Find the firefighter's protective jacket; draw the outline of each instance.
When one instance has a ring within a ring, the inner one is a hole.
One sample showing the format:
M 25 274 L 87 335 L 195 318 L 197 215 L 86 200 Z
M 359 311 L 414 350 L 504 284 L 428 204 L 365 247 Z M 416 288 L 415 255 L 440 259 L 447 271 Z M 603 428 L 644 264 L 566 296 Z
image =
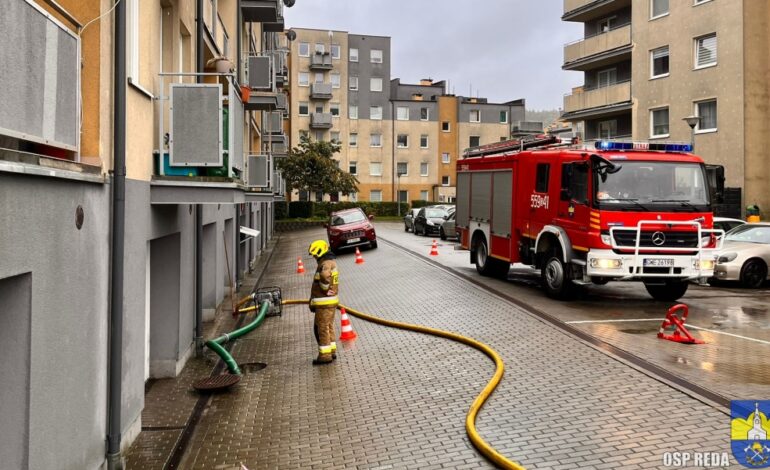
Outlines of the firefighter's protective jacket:
M 339 304 L 338 293 L 339 277 L 335 257 L 331 254 L 327 254 L 319 259 L 313 282 L 311 289 L 310 305 L 311 309 L 327 307 L 335 308 Z

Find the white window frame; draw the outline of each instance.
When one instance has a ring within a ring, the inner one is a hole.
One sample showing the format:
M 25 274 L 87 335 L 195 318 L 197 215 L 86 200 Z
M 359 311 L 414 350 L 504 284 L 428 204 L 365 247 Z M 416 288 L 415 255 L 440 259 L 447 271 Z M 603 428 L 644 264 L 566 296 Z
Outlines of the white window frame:
M 358 175 L 357 168 L 357 161 L 350 161 L 349 164 L 348 172 L 352 175 Z
M 711 2 L 713 0 L 694 0 L 693 6 L 696 6 Z
M 422 134 L 420 137 L 420 148 L 423 149 L 428 149 L 429 147 L 429 135 L 425 134 Z M 423 139 L 424 137 L 425 145 L 423 145 L 423 144 Z
M 481 121 L 481 110 L 479 109 L 471 109 L 469 112 L 469 122 L 474 123 L 480 123 Z M 474 115 L 475 112 L 476 114 L 476 119 L 473 119 Z
M 125 8 L 126 20 L 126 74 L 129 80 L 133 84 L 139 84 L 140 68 L 140 55 L 139 51 L 140 37 L 140 0 L 128 0 Z
M 382 190 L 370 190 L 370 202 L 382 202 Z M 374 195 L 377 194 L 377 198 L 375 200 Z
M 373 63 L 380 63 L 380 64 L 384 62 L 384 54 L 382 50 L 376 49 L 371 49 L 370 52 L 370 62 Z
M 300 42 L 298 45 L 298 56 L 301 57 L 309 57 L 310 55 L 310 43 L 306 42 Z M 307 51 L 304 55 L 302 52 L 302 49 L 304 45 L 305 47 L 306 45 Z
M 378 77 L 374 77 L 370 78 L 370 91 L 373 92 L 382 92 L 383 88 L 383 79 Z M 378 86 L 375 84 L 379 84 Z
M 606 17 L 599 21 L 597 24 L 598 27 L 597 34 L 604 34 L 613 30 L 613 26 L 617 24 L 617 16 L 613 15 L 613 16 Z M 607 25 L 607 29 L 603 31 L 602 27 L 605 23 Z
M 354 91 L 358 91 L 359 89 L 359 80 L 358 76 L 350 76 L 349 79 L 349 90 Z
M 662 13 L 658 15 L 654 15 L 654 6 L 655 0 L 650 0 L 649 5 L 649 17 L 650 21 L 667 16 L 670 14 L 670 0 L 669 1 L 669 6 L 666 12 Z
M 698 70 L 706 68 L 714 67 L 718 65 L 718 37 L 716 33 L 711 33 L 699 36 L 694 38 L 693 42 L 694 46 L 694 70 Z M 706 64 L 701 65 L 698 63 L 698 59 L 699 41 L 710 37 L 714 37 L 715 41 L 715 56 L 714 61 Z
M 442 155 L 442 164 L 451 164 L 451 154 L 448 152 L 443 152 Z
M 396 173 L 397 177 L 398 175 L 406 177 L 409 175 L 409 163 L 407 162 L 397 162 L 396 165 Z M 399 173 L 399 169 L 403 164 L 407 170 L 403 173 Z
M 617 76 L 617 67 L 609 67 L 611 68 L 602 69 L 597 72 L 597 76 L 596 87 L 599 88 L 603 88 L 608 87 L 614 85 L 618 83 Z M 601 76 L 605 75 L 607 77 L 605 85 L 601 85 Z M 614 73 L 614 81 L 612 81 L 613 75 Z
M 396 144 L 397 148 L 402 149 L 410 148 L 409 147 L 409 135 L 407 134 L 397 134 L 396 139 Z M 406 138 L 406 143 L 402 145 L 399 141 L 400 141 L 402 136 Z
M 324 74 L 323 72 L 315 72 L 314 76 L 314 80 L 313 83 L 319 84 L 323 84 L 325 79 Z
M 383 118 L 383 110 L 382 106 L 370 106 L 370 111 L 369 116 L 370 120 L 382 120 Z M 379 117 L 375 117 L 375 115 L 374 110 L 378 110 Z
M 306 101 L 302 101 L 298 103 L 298 115 L 301 116 L 309 116 L 310 112 L 310 103 Z M 306 112 L 303 114 L 301 110 L 303 104 L 304 104 L 306 108 Z
M 420 200 L 423 200 L 428 201 L 429 199 L 429 191 L 427 190 L 421 190 L 420 193 Z
M 331 112 L 333 118 L 339 118 L 341 114 L 340 102 L 333 102 L 331 103 L 330 104 L 330 114 Z M 333 111 L 336 107 L 337 112 L 336 116 Z
M 425 177 L 429 176 L 429 162 L 421 162 L 420 165 L 420 176 Z M 424 169 L 425 171 L 422 170 Z
M 381 148 L 382 146 L 382 134 L 380 133 L 370 133 L 370 147 L 375 148 Z M 374 136 L 378 137 L 379 142 L 376 146 L 373 141 Z
M 369 176 L 382 176 L 382 162 L 370 162 L 369 169 Z M 375 169 L 376 168 L 379 170 L 375 171 Z
M 356 132 L 353 132 L 349 133 L 349 146 L 352 147 L 357 148 L 358 146 L 358 133 Z
M 352 62 L 356 62 L 356 64 L 359 60 L 359 49 L 357 48 L 349 48 L 349 61 Z
M 333 89 L 339 89 L 341 86 L 341 77 L 340 73 L 336 72 L 332 72 L 334 73 L 330 73 L 330 81 Z M 335 81 L 335 76 L 336 78 L 336 84 Z
M 702 121 L 703 120 L 699 120 L 695 128 L 695 133 L 700 134 L 713 133 L 718 131 L 718 103 L 716 98 L 711 98 L 707 99 L 699 100 L 694 102 L 694 115 L 700 117 L 700 110 L 699 106 L 702 104 L 714 102 L 716 109 L 716 127 L 710 128 L 700 128 Z
M 309 87 L 310 85 L 310 76 L 309 72 L 298 72 L 298 85 L 302 87 Z M 302 76 L 306 77 L 306 79 L 303 84 Z
M 407 107 L 399 106 L 396 108 L 397 114 L 397 120 L 404 121 L 408 121 L 409 119 L 409 108 Z M 405 115 L 403 117 L 402 115 L 402 111 L 405 111 Z
M 420 120 L 423 121 L 429 121 L 430 119 L 430 108 L 426 107 L 422 107 L 421 109 L 420 107 Z M 422 117 L 422 111 L 425 110 L 426 114 L 425 118 Z
M 617 137 L 617 119 L 608 119 L 610 120 L 599 121 L 597 124 L 597 132 L 600 139 L 612 139 Z M 607 124 L 610 126 L 609 132 L 606 136 L 602 134 L 602 125 L 604 125 Z M 612 132 L 613 122 L 614 124 L 614 133 Z
M 445 175 L 441 177 L 441 185 L 445 187 L 450 186 L 451 186 L 451 176 Z M 446 178 L 446 184 L 444 181 Z
M 356 105 L 349 105 L 349 119 L 353 120 L 357 120 L 358 118 L 358 106 Z
M 504 122 L 502 119 L 500 122 L 502 124 L 508 124 L 510 116 L 509 115 L 509 111 L 507 110 L 502 110 L 498 112 L 502 115 L 502 113 L 505 113 L 505 118 Z
M 447 121 L 442 121 L 441 126 L 442 133 L 443 132 L 451 132 L 451 122 Z M 446 127 L 448 128 L 444 129 L 444 124 L 448 125 Z
M 339 60 L 341 57 L 341 46 L 338 44 L 333 44 L 330 46 L 330 50 L 332 59 Z M 335 48 L 336 50 L 336 56 L 335 53 Z
M 670 135 L 670 128 L 671 124 L 670 119 L 670 106 L 660 106 L 662 107 L 650 108 L 649 111 L 649 120 L 650 130 L 649 128 L 650 139 L 668 138 Z M 662 134 L 654 134 L 654 113 L 657 111 L 661 111 L 663 110 L 667 110 L 669 114 L 668 125 L 668 133 Z
M 352 192 L 354 193 L 350 193 L 348 197 L 351 202 L 358 202 L 358 196 L 357 192 Z
M 650 80 L 657 79 L 667 77 L 670 75 L 670 63 L 671 59 L 670 55 L 671 53 L 669 44 L 650 50 L 649 56 L 650 62 Z M 655 61 L 654 56 L 657 51 L 660 51 L 665 48 L 668 52 L 669 64 L 669 71 L 655 76 Z
M 331 131 L 330 134 L 330 141 L 332 142 L 341 143 L 340 136 L 340 132 L 338 131 Z M 339 165 L 339 162 L 335 160 L 335 163 L 336 161 Z M 336 137 L 335 139 L 335 135 L 336 133 Z
M 469 135 L 469 147 L 476 147 L 481 145 L 481 136 L 479 135 Z M 478 143 L 475 145 L 471 145 L 470 139 L 474 138 L 474 137 L 478 139 Z
M 321 53 L 321 54 L 325 53 L 325 45 L 321 43 L 315 43 L 314 52 L 317 53 Z

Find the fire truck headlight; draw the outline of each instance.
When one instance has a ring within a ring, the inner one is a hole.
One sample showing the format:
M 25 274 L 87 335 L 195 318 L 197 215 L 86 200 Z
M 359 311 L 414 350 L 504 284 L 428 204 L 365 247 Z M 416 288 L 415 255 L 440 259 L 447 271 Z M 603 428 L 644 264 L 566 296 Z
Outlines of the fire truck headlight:
M 733 252 L 731 253 L 722 254 L 718 259 L 718 263 L 720 264 L 724 263 L 728 263 L 736 259 L 738 255 L 738 254 Z
M 611 246 L 611 239 L 609 234 L 602 234 L 601 237 L 601 241 L 606 245 Z
M 605 269 L 618 269 L 622 267 L 622 261 L 618 259 L 611 259 L 593 258 L 589 261 L 592 268 Z
M 715 261 L 712 259 L 705 259 L 703 260 L 695 260 L 693 264 L 695 269 L 712 270 L 713 270 L 715 265 Z

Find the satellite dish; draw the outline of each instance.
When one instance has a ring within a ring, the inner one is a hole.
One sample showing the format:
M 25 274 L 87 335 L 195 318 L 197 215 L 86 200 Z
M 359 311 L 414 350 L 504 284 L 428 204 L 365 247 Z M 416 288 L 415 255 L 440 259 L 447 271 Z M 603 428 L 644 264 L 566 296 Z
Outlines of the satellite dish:
M 285 32 L 286 36 L 289 41 L 293 41 L 296 39 L 297 35 L 295 31 L 291 29 L 290 29 Z
M 295 3 L 296 0 L 283 0 L 286 7 L 292 7 Z

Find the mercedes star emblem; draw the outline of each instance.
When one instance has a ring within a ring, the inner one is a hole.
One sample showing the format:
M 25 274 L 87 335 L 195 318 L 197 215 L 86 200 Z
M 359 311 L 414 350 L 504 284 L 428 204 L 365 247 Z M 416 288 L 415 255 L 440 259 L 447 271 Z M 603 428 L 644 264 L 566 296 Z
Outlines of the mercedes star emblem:
M 666 240 L 665 233 L 659 231 L 652 234 L 652 241 L 654 245 L 658 246 L 662 246 L 665 242 Z

